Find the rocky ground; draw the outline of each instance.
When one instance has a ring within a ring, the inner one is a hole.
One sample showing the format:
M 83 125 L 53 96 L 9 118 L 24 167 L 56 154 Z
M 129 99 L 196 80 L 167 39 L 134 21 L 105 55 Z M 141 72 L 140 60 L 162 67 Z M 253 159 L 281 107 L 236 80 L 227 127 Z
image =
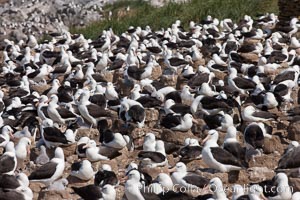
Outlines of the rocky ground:
M 28 1 L 7 1 L 3 0 L 0 4 L 0 8 L 1 24 L 0 33 L 2 37 L 12 37 L 18 40 L 26 38 L 26 35 L 33 34 L 38 37 L 49 32 L 61 32 L 61 30 L 68 30 L 68 27 L 73 26 L 83 26 L 92 21 L 101 20 L 103 17 L 102 8 L 104 4 L 113 1 L 102 0 L 104 1 L 90 0 L 77 0 L 73 1 L 69 0 L 64 1 L 60 0 L 54 0 L 48 1 L 44 0 Z

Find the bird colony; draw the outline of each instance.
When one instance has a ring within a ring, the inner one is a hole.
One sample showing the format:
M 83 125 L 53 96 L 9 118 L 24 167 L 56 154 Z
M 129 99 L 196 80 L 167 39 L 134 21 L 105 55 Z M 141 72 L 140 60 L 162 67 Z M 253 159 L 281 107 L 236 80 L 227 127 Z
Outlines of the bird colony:
M 27 40 L 27 37 L 30 33 L 40 37 L 44 34 L 51 32 L 59 32 L 63 29 L 67 29 L 67 26 L 72 26 L 76 27 L 80 26 L 84 26 L 89 22 L 103 19 L 102 6 L 108 2 L 107 0 L 98 1 L 100 0 L 53 0 L 49 1 L 45 0 L 3 0 L 0 4 L 1 25 L 0 30 L 0 37 L 6 38 L 9 37 L 15 38 L 18 40 Z
M 1 117 L 0 144 L 2 152 L 0 159 L 0 199 L 61 199 L 112 200 L 117 199 L 138 200 L 149 199 L 272 200 L 300 200 L 299 168 L 300 164 L 300 114 L 298 84 L 300 59 L 299 22 L 297 18 L 291 19 L 289 26 L 276 30 L 277 15 L 267 14 L 254 20 L 246 15 L 236 24 L 230 19 L 219 20 L 210 16 L 199 22 L 191 22 L 186 30 L 178 19 L 170 28 L 154 31 L 149 27 L 130 27 L 121 35 L 114 34 L 113 30 L 104 30 L 95 41 L 78 34 L 72 34 L 67 31 L 53 33 L 51 40 L 39 44 L 33 35 L 29 35 L 27 42 L 4 40 L 2 48 L 0 106 Z

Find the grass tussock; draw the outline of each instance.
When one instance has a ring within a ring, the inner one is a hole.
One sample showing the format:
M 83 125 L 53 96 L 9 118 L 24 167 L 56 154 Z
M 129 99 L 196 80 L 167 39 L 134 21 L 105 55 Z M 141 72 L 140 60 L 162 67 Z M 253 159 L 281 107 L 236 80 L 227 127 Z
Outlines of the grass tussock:
M 142 0 L 122 0 L 124 1 L 119 1 L 114 4 L 105 6 L 104 9 L 104 13 L 105 19 L 101 21 L 92 22 L 84 28 L 77 28 L 71 27 L 71 33 L 82 33 L 85 37 L 95 39 L 104 30 L 111 28 L 113 29 L 115 33 L 119 34 L 127 30 L 129 26 L 139 26 L 144 27 L 148 24 L 153 30 L 157 30 L 168 27 L 178 19 L 182 21 L 182 23 L 186 28 L 191 20 L 198 22 L 203 19 L 208 15 L 219 18 L 219 19 L 230 18 L 236 21 L 242 18 L 246 14 L 254 17 L 269 12 L 278 13 L 277 0 L 191 0 L 186 3 L 168 3 L 164 6 L 159 8 L 154 7 Z M 112 16 L 110 20 L 108 19 L 109 11 L 112 11 Z M 130 11 L 126 11 L 127 7 L 130 7 Z

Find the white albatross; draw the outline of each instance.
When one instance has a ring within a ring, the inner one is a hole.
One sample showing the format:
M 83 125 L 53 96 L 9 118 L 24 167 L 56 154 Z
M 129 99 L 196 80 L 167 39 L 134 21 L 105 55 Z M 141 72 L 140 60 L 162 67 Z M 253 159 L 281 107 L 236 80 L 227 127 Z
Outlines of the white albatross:
M 217 131 L 215 130 L 210 130 L 208 133 L 207 137 L 203 140 L 202 144 L 205 144 L 203 149 L 202 152 L 202 158 L 203 160 L 209 167 L 210 168 L 223 172 L 236 171 L 240 170 L 244 167 L 239 160 L 230 153 L 222 148 L 219 147 L 217 143 L 219 135 Z

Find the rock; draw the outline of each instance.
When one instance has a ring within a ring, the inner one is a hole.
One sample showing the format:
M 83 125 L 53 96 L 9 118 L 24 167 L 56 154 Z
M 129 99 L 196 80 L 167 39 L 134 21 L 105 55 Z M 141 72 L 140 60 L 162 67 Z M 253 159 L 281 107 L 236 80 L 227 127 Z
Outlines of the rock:
M 126 96 L 130 95 L 132 88 L 133 90 L 134 85 L 130 83 L 125 82 L 121 77 L 119 80 L 118 78 L 117 85 L 119 86 L 120 90 L 120 95 L 125 96 Z
M 116 190 L 117 194 L 116 199 L 123 199 L 123 196 L 125 196 L 124 191 L 125 191 L 124 186 L 120 185 L 117 187 L 116 186 Z
M 208 179 L 213 179 L 211 178 L 217 177 L 221 179 L 223 184 L 224 184 L 224 185 L 228 183 L 228 174 L 226 173 L 222 173 L 218 172 L 212 173 L 209 171 L 204 171 L 206 170 L 202 171 L 199 170 L 195 171 L 196 173 L 197 174 Z
M 227 74 L 222 72 L 216 71 L 217 72 L 213 72 L 215 73 L 215 77 L 219 79 L 224 80 L 225 76 L 227 76 Z
M 256 44 L 262 41 L 259 39 L 246 38 L 244 41 L 244 44 Z
M 62 146 L 64 153 L 65 157 L 68 157 L 74 155 L 74 154 L 76 150 L 76 143 L 72 144 L 71 144 L 67 146 Z
M 113 82 L 114 83 L 118 82 L 118 80 L 122 79 L 123 75 L 124 74 L 120 71 L 122 70 L 114 70 L 113 77 L 112 83 Z
M 199 65 L 200 65 L 204 66 L 206 63 L 204 58 L 201 59 L 194 62 L 193 67 L 195 70 L 196 72 L 198 69 Z
M 204 130 L 203 130 L 206 124 L 204 120 L 202 119 L 196 118 L 195 121 L 196 119 L 197 123 L 198 124 L 194 123 L 191 129 L 192 133 L 196 136 L 201 137 Z
M 64 74 L 58 74 L 56 77 L 56 79 L 58 79 L 61 85 L 63 83 L 64 79 Z
M 250 167 L 252 168 L 248 168 L 249 178 L 250 181 L 254 182 L 258 182 L 263 181 L 269 179 L 271 179 L 275 174 L 275 172 L 267 167 Z
M 152 70 L 152 72 L 151 76 L 152 78 L 150 79 L 155 80 L 159 79 L 160 75 L 161 77 L 162 71 L 162 70 L 160 66 L 159 65 L 155 66 Z
M 48 85 L 31 85 L 31 89 L 39 93 L 40 94 L 41 94 L 52 86 Z
M 47 199 L 71 199 L 71 195 L 70 195 L 69 191 L 68 191 L 62 190 L 64 191 L 41 191 L 39 194 L 38 200 Z
M 148 168 L 150 167 L 143 167 L 140 169 L 141 171 L 146 173 L 150 175 L 153 178 L 151 179 L 155 179 L 158 175 L 160 173 L 167 173 L 168 175 L 168 166 L 164 166 L 164 167 Z
M 146 122 L 147 127 L 151 128 L 155 126 L 157 123 L 159 119 L 159 112 L 158 110 L 153 108 L 148 108 L 150 109 L 145 109 L 146 117 L 145 124 Z
M 146 135 L 147 131 L 145 129 L 141 128 L 136 128 L 131 132 L 131 136 L 133 139 L 137 139 L 142 137 Z
M 237 183 L 242 184 L 248 184 L 249 180 L 249 174 L 247 170 L 240 170 L 238 175 L 238 179 Z
M 277 130 L 286 130 L 289 126 L 289 122 L 287 121 L 279 121 L 277 124 Z
M 42 187 L 43 187 L 45 186 L 41 183 L 34 182 L 30 182 L 30 185 L 29 186 L 33 193 L 34 194 L 34 198 L 32 199 L 38 199 L 39 193 L 40 192 Z
M 289 184 L 292 189 L 293 189 L 292 192 L 295 192 L 300 191 L 300 178 L 293 178 L 289 177 Z
M 112 72 L 108 71 L 104 71 L 103 73 L 104 79 L 108 82 L 113 82 L 113 78 L 114 74 L 113 76 Z
M 91 138 L 91 139 L 95 139 L 98 140 L 99 132 L 97 129 L 91 128 L 92 129 L 88 128 L 82 128 L 78 129 L 77 133 L 76 138 L 78 138 L 78 139 L 85 136 Z
M 196 138 L 197 139 L 190 130 L 186 132 L 174 131 L 167 129 L 163 129 L 162 135 L 161 138 L 163 141 L 170 142 L 177 144 L 181 144 L 182 145 L 184 144 L 184 140 L 188 137 L 192 138 Z
M 264 143 L 263 150 L 265 154 L 269 154 L 274 152 L 276 151 L 280 153 L 283 153 L 284 150 L 279 137 L 280 136 L 274 135 L 273 134 L 272 138 L 266 138 L 264 139 Z
M 73 164 L 74 161 L 78 159 L 78 155 L 75 154 L 67 157 L 66 158 L 67 163 Z
M 23 40 L 26 41 L 27 40 L 27 36 L 22 32 L 18 30 L 15 30 L 11 32 L 11 37 L 15 38 L 17 41 Z
M 177 79 L 176 89 L 179 90 L 181 90 L 183 86 L 187 84 L 188 80 L 186 79 L 181 75 L 179 75 Z
M 291 140 L 295 140 L 299 142 L 300 140 L 300 121 L 298 121 L 294 122 L 290 123 L 290 124 L 287 129 L 288 135 L 288 139 Z
M 277 166 L 279 158 L 280 160 L 280 155 L 272 154 L 270 154 L 266 155 L 264 154 L 260 156 L 256 156 L 252 159 L 250 159 L 249 163 L 249 167 L 266 167 L 270 169 L 275 169 Z
M 177 77 L 179 76 L 171 75 L 164 75 L 162 76 L 161 77 L 160 82 L 164 83 L 164 84 L 169 86 L 176 87 L 177 81 Z
M 257 54 L 253 53 L 241 53 L 241 56 L 247 60 L 251 61 L 252 62 L 257 62 L 259 57 L 258 56 Z

